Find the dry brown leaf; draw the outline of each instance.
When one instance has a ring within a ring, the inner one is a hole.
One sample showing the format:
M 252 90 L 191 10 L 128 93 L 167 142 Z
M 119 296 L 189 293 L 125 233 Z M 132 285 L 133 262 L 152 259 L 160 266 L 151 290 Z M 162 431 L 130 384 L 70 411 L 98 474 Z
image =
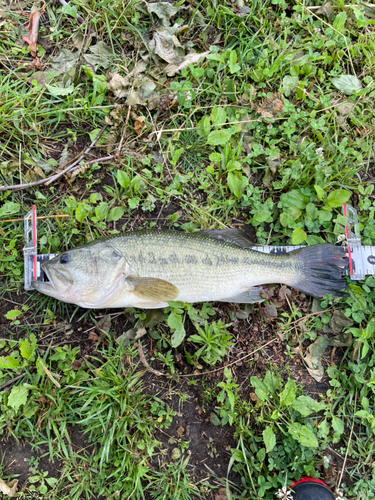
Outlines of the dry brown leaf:
M 140 116 L 136 118 L 134 125 L 134 130 L 138 136 L 142 133 L 142 131 L 146 126 L 147 125 L 143 122 L 147 119 L 146 118 L 145 116 Z
M 257 108 L 256 112 L 262 114 L 260 115 L 266 118 L 273 118 L 277 114 L 283 112 L 284 104 L 279 95 L 272 93 L 270 97 L 263 100 Z
M 37 11 L 30 15 L 29 19 L 29 23 L 27 27 L 29 31 L 29 37 L 24 36 L 20 37 L 30 46 L 30 50 L 32 57 L 36 58 L 37 46 L 38 35 L 39 29 L 39 25 L 41 13 Z
M 91 340 L 95 342 L 99 340 L 99 336 L 93 332 L 90 332 L 88 336 L 88 340 Z
M 215 496 L 215 500 L 228 500 L 227 493 L 225 488 L 220 488 Z
M 203 61 L 210 51 L 205 51 L 207 52 L 199 53 L 191 53 L 185 56 L 183 61 L 182 62 L 177 64 L 173 63 L 168 64 L 165 69 L 166 74 L 169 76 L 174 76 L 176 72 L 177 72 L 184 68 L 187 68 L 189 64 L 193 64 L 198 62 L 199 61 L 203 62 Z
M 12 480 L 11 482 L 7 483 L 5 483 L 0 477 L 0 492 L 7 496 L 12 497 L 16 494 L 17 484 L 18 484 L 18 480 Z

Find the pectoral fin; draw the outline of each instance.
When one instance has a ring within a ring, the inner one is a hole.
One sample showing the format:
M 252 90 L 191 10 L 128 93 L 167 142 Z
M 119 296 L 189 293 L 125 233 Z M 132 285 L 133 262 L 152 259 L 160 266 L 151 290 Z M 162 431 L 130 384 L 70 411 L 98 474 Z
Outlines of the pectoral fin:
M 130 277 L 125 280 L 132 283 L 135 288 L 131 292 L 138 297 L 147 300 L 151 302 L 165 302 L 172 301 L 176 299 L 179 293 L 179 289 L 170 283 L 161 279 L 153 278 Z

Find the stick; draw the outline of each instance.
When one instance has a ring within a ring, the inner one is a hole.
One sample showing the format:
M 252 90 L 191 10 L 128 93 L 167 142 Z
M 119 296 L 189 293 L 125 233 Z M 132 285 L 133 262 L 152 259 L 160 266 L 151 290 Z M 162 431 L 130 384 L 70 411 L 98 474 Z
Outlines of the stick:
M 11 186 L 0 186 L 0 192 L 5 191 L 16 190 L 20 190 L 39 185 L 43 184 L 48 185 L 63 175 L 67 172 L 73 169 L 87 154 L 92 148 L 100 137 L 108 125 L 104 125 L 100 132 L 94 140 L 90 145 L 77 160 L 67 167 L 61 171 L 50 176 L 44 179 L 26 184 L 22 184 Z
M 50 184 L 55 180 L 60 177 L 65 173 L 70 171 L 73 170 L 76 165 L 85 157 L 95 144 L 98 140 L 108 125 L 106 123 L 102 128 L 101 130 L 94 140 L 90 145 L 75 162 L 60 172 L 49 177 L 46 183 L 46 186 Z
M 41 216 L 36 218 L 37 220 L 40 219 L 59 218 L 70 217 L 70 215 L 66 214 L 60 214 L 62 215 L 57 215 Z M 24 218 L 17 218 L 19 219 L 1 220 L 0 219 L 0 223 L 8 223 L 13 222 L 24 221 Z
M 1 385 L 0 387 L 0 391 L 4 389 L 6 387 L 13 384 L 13 383 L 22 378 L 26 376 L 26 373 L 17 376 Z
M 201 373 L 195 374 L 197 373 L 193 374 L 180 375 L 181 377 L 185 377 L 200 376 L 209 374 L 214 373 L 221 370 L 224 370 L 225 367 L 231 366 L 251 356 L 268 345 L 272 343 L 278 339 L 274 338 L 265 344 L 256 349 L 252 352 L 241 358 L 231 363 L 230 363 L 224 367 L 218 368 L 217 369 Z
M 138 351 L 141 363 L 143 364 L 147 371 L 151 372 L 152 373 L 157 376 L 161 376 L 164 374 L 163 373 L 152 368 L 147 361 L 144 355 L 142 345 L 139 339 L 138 342 Z
M 351 425 L 351 430 L 345 455 L 342 467 L 341 472 L 337 485 L 337 489 L 339 489 L 341 484 L 342 479 L 346 463 L 349 450 L 353 432 L 354 424 L 354 419 L 353 417 L 352 427 Z M 354 411 L 356 407 L 357 395 L 357 391 L 355 394 Z

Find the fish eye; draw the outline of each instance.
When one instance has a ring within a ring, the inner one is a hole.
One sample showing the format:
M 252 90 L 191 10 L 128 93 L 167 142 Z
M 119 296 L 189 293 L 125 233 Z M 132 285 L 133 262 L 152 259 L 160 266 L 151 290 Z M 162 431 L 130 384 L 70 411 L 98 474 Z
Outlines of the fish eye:
M 72 257 L 68 254 L 66 253 L 62 255 L 61 255 L 60 259 L 60 263 L 65 264 L 70 262 L 71 258 Z

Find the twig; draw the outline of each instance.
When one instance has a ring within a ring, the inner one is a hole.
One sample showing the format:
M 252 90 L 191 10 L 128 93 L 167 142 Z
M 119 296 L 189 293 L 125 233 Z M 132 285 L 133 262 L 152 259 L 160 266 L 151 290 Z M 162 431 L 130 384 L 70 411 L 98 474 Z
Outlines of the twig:
M 301 321 L 309 317 L 325 313 L 326 312 L 330 312 L 332 311 L 332 308 L 308 314 L 292 322 L 287 323 L 284 325 L 281 326 L 287 326 L 292 325 Z M 336 309 L 342 309 L 342 307 L 338 308 Z
M 170 129 L 163 129 L 154 131 L 150 133 L 150 135 L 155 134 L 159 134 L 179 131 L 184 130 L 182 131 L 189 130 L 196 130 L 197 127 L 189 127 L 182 129 L 182 126 L 186 123 L 187 119 L 183 124 L 183 125 L 178 128 Z M 228 125 L 244 123 L 247 123 L 262 122 L 262 120 L 241 120 L 239 121 L 229 122 L 224 125 Z M 286 119 L 284 118 L 278 118 L 274 120 Z
M 200 376 L 209 374 L 224 370 L 225 367 L 231 366 L 253 355 L 260 350 L 264 348 L 278 339 L 274 338 L 265 344 L 261 346 L 245 356 L 236 360 L 236 361 L 232 362 L 228 364 L 224 367 L 218 368 L 217 369 L 205 372 L 199 373 L 188 374 L 179 376 L 184 377 Z
M 70 215 L 66 214 L 60 214 L 62 215 L 57 215 L 41 216 L 36 218 L 37 220 L 42 219 L 59 218 L 70 217 Z M 9 223 L 13 222 L 24 221 L 24 218 L 17 218 L 19 219 L 1 220 L 0 219 L 0 223 Z
M 22 378 L 26 376 L 26 373 L 17 376 L 1 385 L 0 387 L 0 391 L 4 389 L 6 387 L 13 384 L 13 383 Z
M 74 169 L 74 168 L 87 154 L 95 144 L 102 134 L 107 126 L 108 125 L 104 125 L 104 126 L 94 140 L 90 145 L 77 160 L 67 167 L 61 171 L 50 176 L 46 178 L 26 184 L 13 185 L 9 186 L 0 186 L 0 192 L 5 191 L 13 191 L 20 190 L 39 185 L 43 184 L 48 185 L 66 173 Z
M 353 432 L 354 424 L 354 418 L 353 418 L 350 435 L 349 438 L 347 447 L 343 463 L 340 476 L 337 485 L 337 489 L 339 489 L 341 484 L 342 479 L 346 463 L 349 450 Z M 357 393 L 356 391 L 355 395 L 354 410 L 356 409 Z
M 105 124 L 102 128 L 101 130 L 94 140 L 90 145 L 75 162 L 60 172 L 53 175 L 49 177 L 46 183 L 46 186 L 50 184 L 55 180 L 60 177 L 67 172 L 74 170 L 74 168 L 89 152 L 101 136 L 107 126 L 107 124 Z
M 119 145 L 115 154 L 116 157 L 119 157 L 121 154 L 121 150 L 123 141 L 126 135 L 126 131 L 130 115 L 131 106 L 129 106 L 123 131 L 119 144 Z
M 141 363 L 143 364 L 147 371 L 151 372 L 152 373 L 157 376 L 163 376 L 163 373 L 152 368 L 147 361 L 144 355 L 142 345 L 139 339 L 138 341 L 138 351 Z

